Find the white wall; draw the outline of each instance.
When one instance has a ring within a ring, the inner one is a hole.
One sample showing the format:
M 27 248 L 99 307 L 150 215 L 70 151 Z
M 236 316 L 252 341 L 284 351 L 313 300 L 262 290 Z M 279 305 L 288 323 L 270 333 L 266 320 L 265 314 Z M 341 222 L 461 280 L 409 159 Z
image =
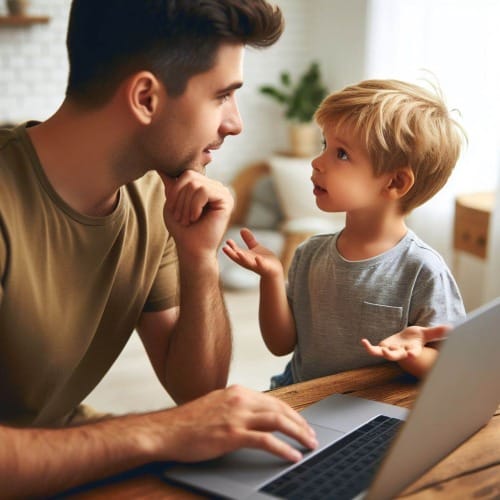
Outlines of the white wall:
M 288 69 L 295 78 L 314 60 L 320 62 L 325 82 L 331 91 L 362 79 L 365 71 L 367 14 L 370 0 L 278 0 L 274 1 L 283 11 L 286 22 L 285 32 L 280 40 L 272 47 L 261 51 L 248 50 L 245 65 L 245 86 L 240 92 L 240 109 L 244 123 L 244 131 L 240 136 L 228 139 L 209 170 L 209 174 L 224 181 L 229 181 L 237 170 L 254 161 L 265 159 L 276 152 L 285 150 L 287 146 L 287 131 L 282 119 L 282 110 L 277 104 L 258 93 L 258 86 L 267 83 L 277 83 L 281 72 Z
M 30 0 L 29 14 L 50 16 L 50 22 L 46 24 L 36 24 L 28 27 L 4 26 L 0 28 L 0 123 L 10 121 L 17 123 L 29 119 L 45 119 L 61 104 L 64 93 L 67 71 L 67 59 L 65 47 L 65 36 L 70 0 Z M 5 2 L 0 2 L 0 13 L 6 14 Z
M 252 162 L 267 158 L 277 151 L 287 149 L 287 132 L 282 119 L 282 109 L 273 101 L 257 92 L 261 84 L 278 84 L 279 74 L 284 70 L 290 71 L 293 78 L 302 72 L 309 64 L 313 58 L 311 34 L 314 28 L 309 17 L 310 3 L 303 0 L 278 0 L 274 2 L 283 10 L 286 22 L 285 32 L 277 43 L 271 47 L 262 50 L 248 49 L 245 56 L 244 71 L 245 86 L 238 92 L 238 102 L 244 125 L 243 133 L 238 136 L 227 138 L 223 147 L 215 156 L 213 163 L 208 169 L 208 174 L 224 181 L 230 181 L 237 170 Z
M 30 13 L 36 15 L 47 15 L 51 17 L 49 24 L 37 24 L 27 27 L 0 27 L 0 122 L 20 122 L 29 119 L 44 119 L 54 112 L 63 100 L 68 68 L 65 44 L 66 29 L 71 0 L 30 0 Z M 309 4 L 303 0 L 279 0 L 279 4 L 285 13 L 287 28 L 280 42 L 271 48 L 257 51 L 252 49 L 247 50 L 245 65 L 245 86 L 239 93 L 240 108 L 245 124 L 245 130 L 238 138 L 229 137 L 209 169 L 209 174 L 229 182 L 236 170 L 254 161 L 269 157 L 274 151 L 286 149 L 286 128 L 281 126 L 281 109 L 274 103 L 257 92 L 259 85 L 277 82 L 279 73 L 286 69 L 296 75 L 305 69 L 312 59 L 310 30 L 313 26 L 308 21 Z M 0 1 L 0 14 L 6 14 L 4 4 Z
M 337 90 L 363 79 L 365 74 L 366 58 L 367 28 L 370 0 L 313 0 L 309 3 L 307 20 L 310 24 L 312 53 L 321 63 L 325 78 L 332 91 Z
M 452 238 L 455 195 L 466 193 L 495 190 L 498 180 L 498 166 L 500 162 L 500 100 L 497 95 L 500 84 L 500 66 L 498 62 L 500 2 L 495 0 L 370 0 L 366 74 L 370 77 L 399 78 L 417 82 L 429 75 L 421 69 L 429 70 L 444 92 L 450 109 L 457 108 L 460 113 L 455 114 L 466 128 L 468 143 L 447 185 L 431 200 L 416 210 L 409 218 L 409 222 L 419 235 L 443 254 L 449 263 L 453 261 Z M 464 254 L 461 258 L 457 278 L 467 306 L 471 309 L 482 303 L 486 287 L 484 262 Z M 490 234 L 490 240 L 499 239 L 500 232 Z M 498 241 L 492 241 L 492 248 L 498 248 Z
M 258 86 L 267 83 L 277 83 L 281 71 L 289 70 L 295 78 L 314 60 L 322 62 L 325 79 L 331 91 L 363 77 L 367 0 L 276 0 L 286 16 L 286 29 L 280 41 L 271 48 L 260 50 L 248 49 L 245 59 L 245 86 L 238 92 L 240 109 L 244 122 L 244 131 L 239 137 L 228 137 L 224 146 L 217 154 L 207 173 L 229 183 L 237 170 L 252 162 L 264 159 L 287 147 L 287 132 L 282 120 L 282 109 L 274 102 L 258 93 Z M 70 0 L 30 0 L 30 13 L 51 16 L 50 23 L 27 27 L 0 28 L 0 123 L 8 121 L 18 122 L 30 119 L 45 119 L 59 106 L 64 96 L 68 66 L 65 47 L 65 36 Z M 0 13 L 5 13 L 5 7 L 0 2 Z
M 279 73 L 286 68 L 296 77 L 313 60 L 320 60 L 327 85 L 332 91 L 364 78 L 395 77 L 415 80 L 422 76 L 421 68 L 430 69 L 436 76 L 451 106 L 459 108 L 469 137 L 469 144 L 446 188 L 427 204 L 416 210 L 410 220 L 413 228 L 452 262 L 451 238 L 454 196 L 458 193 L 495 188 L 500 157 L 498 131 L 500 127 L 500 66 L 498 62 L 500 2 L 491 0 L 275 0 L 285 13 L 286 27 L 283 37 L 275 46 L 259 51 L 248 49 L 245 61 L 245 84 L 239 93 L 240 110 L 244 121 L 244 131 L 240 136 L 228 138 L 207 171 L 209 175 L 229 183 L 237 170 L 254 161 L 265 159 L 275 152 L 286 148 L 287 140 L 281 107 L 256 91 L 262 83 L 277 83 Z M 65 36 L 70 0 L 31 0 L 31 13 L 51 16 L 51 23 L 26 27 L 0 27 L 0 121 L 21 121 L 29 118 L 44 119 L 58 107 L 63 98 L 67 71 Z M 485 285 L 482 274 L 473 270 L 462 279 L 463 285 L 471 287 L 471 295 L 480 296 Z M 496 241 L 500 236 L 498 230 L 492 236 Z
M 489 257 L 487 266 L 486 266 L 484 294 L 481 301 L 485 302 L 500 296 L 500 182 L 499 180 L 496 191 L 496 203 L 492 215 L 490 223 L 490 240 L 488 248 L 488 253 Z M 498 179 L 500 179 L 500 161 L 498 167 Z

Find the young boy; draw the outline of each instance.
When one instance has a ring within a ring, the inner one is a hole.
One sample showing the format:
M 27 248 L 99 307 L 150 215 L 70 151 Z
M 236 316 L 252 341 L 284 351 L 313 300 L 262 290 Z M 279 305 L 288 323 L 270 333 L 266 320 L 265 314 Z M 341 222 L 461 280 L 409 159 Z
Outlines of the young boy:
M 293 351 L 293 356 L 284 373 L 271 379 L 272 388 L 389 360 L 396 361 L 407 371 L 417 376 L 425 375 L 438 353 L 431 341 L 444 337 L 449 324 L 464 316 L 464 308 L 458 287 L 442 257 L 406 227 L 405 218 L 413 209 L 426 201 L 444 186 L 458 159 L 464 135 L 460 126 L 451 118 L 441 97 L 415 85 L 393 80 L 368 80 L 327 96 L 314 117 L 324 133 L 324 147 L 322 153 L 312 161 L 312 183 L 317 206 L 327 212 L 346 212 L 346 225 L 340 233 L 315 235 L 297 248 L 290 268 L 286 287 L 282 266 L 277 256 L 259 244 L 248 228 L 240 231 L 248 251 L 229 240 L 223 250 L 231 259 L 261 276 L 259 321 L 264 341 L 274 355 L 286 355 Z

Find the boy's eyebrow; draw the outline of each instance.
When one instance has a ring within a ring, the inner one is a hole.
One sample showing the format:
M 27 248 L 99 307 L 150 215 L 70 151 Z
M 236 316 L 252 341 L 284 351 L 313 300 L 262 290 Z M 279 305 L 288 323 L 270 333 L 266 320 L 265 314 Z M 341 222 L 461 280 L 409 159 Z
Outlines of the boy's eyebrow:
M 349 149 L 353 147 L 351 143 L 347 140 L 342 138 L 342 137 L 337 136 L 336 139 L 337 141 L 340 145 L 345 147 Z

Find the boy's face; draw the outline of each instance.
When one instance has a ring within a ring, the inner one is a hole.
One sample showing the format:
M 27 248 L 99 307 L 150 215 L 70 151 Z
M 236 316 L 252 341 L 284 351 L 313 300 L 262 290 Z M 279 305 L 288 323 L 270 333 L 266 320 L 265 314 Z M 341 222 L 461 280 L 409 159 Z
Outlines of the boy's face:
M 365 147 L 361 141 L 353 134 L 351 129 L 348 125 L 339 129 L 331 125 L 323 129 L 324 143 L 324 148 L 322 152 L 312 163 L 313 171 L 311 179 L 314 185 L 313 192 L 316 198 L 316 204 L 322 210 L 328 212 L 350 212 L 375 209 L 383 202 L 382 191 L 389 181 L 389 175 L 383 175 L 375 178 L 373 167 Z
M 209 71 L 191 77 L 182 95 L 174 98 L 165 93 L 165 98 L 153 129 L 149 131 L 148 144 L 150 153 L 153 157 L 154 168 L 162 171 L 169 176 L 174 177 L 179 175 L 188 168 L 201 172 L 212 159 L 211 152 L 221 146 L 226 136 L 239 134 L 243 128 L 234 92 L 242 86 L 242 73 L 244 46 L 224 44 L 219 49 L 215 64 Z

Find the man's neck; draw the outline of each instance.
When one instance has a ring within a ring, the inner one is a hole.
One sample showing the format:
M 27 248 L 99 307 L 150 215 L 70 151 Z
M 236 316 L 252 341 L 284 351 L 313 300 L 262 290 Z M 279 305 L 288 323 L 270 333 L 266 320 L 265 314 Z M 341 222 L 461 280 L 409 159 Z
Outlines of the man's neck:
M 55 114 L 42 124 L 29 128 L 28 133 L 36 151 L 43 169 L 53 188 L 69 206 L 80 213 L 92 216 L 105 216 L 113 211 L 118 201 L 118 192 L 121 182 L 116 178 L 116 170 L 113 165 L 114 153 L 119 147 L 119 136 L 107 127 L 106 113 L 97 111 L 93 112 L 82 112 L 64 103 Z

